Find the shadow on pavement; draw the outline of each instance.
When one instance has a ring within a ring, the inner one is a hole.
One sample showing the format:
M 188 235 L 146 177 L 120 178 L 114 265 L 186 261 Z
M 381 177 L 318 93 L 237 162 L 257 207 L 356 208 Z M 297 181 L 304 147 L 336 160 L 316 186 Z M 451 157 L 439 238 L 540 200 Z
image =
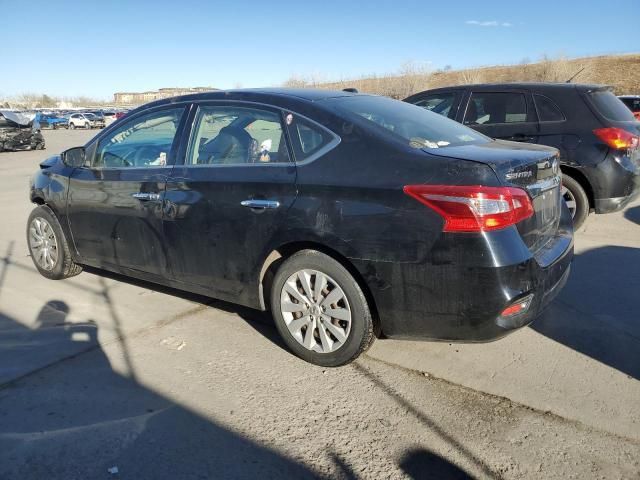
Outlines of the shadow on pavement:
M 640 206 L 634 206 L 636 207 L 627 208 L 624 213 L 624 217 L 628 220 L 636 224 L 640 225 Z
M 5 332 L 11 332 L 16 340 L 14 347 L 32 351 L 49 341 L 53 329 L 72 349 L 75 342 L 94 342 L 92 350 L 19 380 L 0 386 L 0 478 L 109 478 L 108 469 L 115 466 L 124 478 L 317 478 L 317 474 L 302 465 L 227 429 L 142 386 L 131 376 L 115 372 L 100 345 L 95 342 L 97 327 L 93 324 L 71 324 L 64 321 L 70 309 L 65 303 L 54 300 L 43 306 L 36 322 L 37 328 L 31 329 L 0 313 L 1 328 Z
M 351 364 L 353 368 L 370 380 L 375 386 L 384 392 L 391 398 L 414 416 L 428 429 L 436 434 L 462 456 L 474 464 L 483 474 L 487 478 L 500 478 L 499 474 L 493 471 L 489 465 L 481 459 L 476 456 L 473 452 L 454 438 L 447 432 L 434 420 L 418 409 L 390 386 L 385 383 L 372 372 L 357 361 Z M 431 461 L 431 468 L 444 468 L 442 462 L 448 462 L 443 459 L 439 464 L 434 458 L 430 458 L 422 454 L 418 454 L 404 458 L 401 464 L 408 468 L 413 468 L 418 466 L 420 462 L 424 462 L 426 467 L 426 462 Z M 419 476 L 412 478 L 442 478 L 447 479 L 450 477 L 432 477 L 428 476 L 429 471 L 421 471 Z M 452 477 L 455 478 L 469 478 L 467 477 Z
M 463 470 L 442 457 L 434 453 L 424 449 L 414 449 L 406 454 L 403 458 L 400 464 L 401 469 L 412 479 L 417 480 L 473 480 L 473 477 Z
M 640 290 L 640 249 L 620 246 L 609 246 L 589 250 L 576 256 L 572 268 L 571 276 L 563 291 L 542 317 L 532 324 L 533 329 L 549 338 L 622 372 L 636 379 L 640 379 L 640 326 L 638 309 Z
M 173 296 L 239 316 L 249 325 L 259 333 L 276 345 L 285 350 L 289 351 L 276 330 L 270 312 L 264 312 L 243 306 L 165 286 L 141 280 L 111 272 L 90 267 L 84 267 L 84 271 L 100 277 L 112 279 L 121 282 Z M 110 300 L 107 293 L 106 284 L 101 278 L 100 280 L 102 288 L 101 293 L 106 302 L 110 305 Z M 110 308 L 113 318 L 115 314 L 114 310 Z M 120 320 L 116 320 L 116 325 L 120 324 Z

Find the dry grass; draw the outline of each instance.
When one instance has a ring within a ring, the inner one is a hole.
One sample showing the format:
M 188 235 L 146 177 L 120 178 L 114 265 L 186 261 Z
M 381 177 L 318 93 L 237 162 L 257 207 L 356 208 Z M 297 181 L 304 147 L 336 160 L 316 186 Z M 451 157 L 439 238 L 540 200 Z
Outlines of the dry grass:
M 615 55 L 570 59 L 563 57 L 552 59 L 546 56 L 536 63 L 523 62 L 519 65 L 485 67 L 453 71 L 429 71 L 417 68 L 411 64 L 405 64 L 396 75 L 375 75 L 336 82 L 322 81 L 317 75 L 313 78 L 295 77 L 285 82 L 285 86 L 337 89 L 353 87 L 362 92 L 373 93 L 400 99 L 405 98 L 409 95 L 427 89 L 464 84 L 485 83 L 530 82 L 564 82 L 575 75 L 574 82 L 612 85 L 617 94 L 640 94 L 640 54 L 629 55 Z

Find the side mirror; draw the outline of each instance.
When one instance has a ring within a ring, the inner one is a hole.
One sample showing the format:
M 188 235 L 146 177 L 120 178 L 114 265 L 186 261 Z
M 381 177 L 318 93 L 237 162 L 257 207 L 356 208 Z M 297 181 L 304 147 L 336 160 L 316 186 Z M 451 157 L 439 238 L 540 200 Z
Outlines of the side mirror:
M 85 165 L 86 156 L 84 147 L 75 147 L 65 151 L 61 153 L 63 163 L 70 167 L 81 167 Z

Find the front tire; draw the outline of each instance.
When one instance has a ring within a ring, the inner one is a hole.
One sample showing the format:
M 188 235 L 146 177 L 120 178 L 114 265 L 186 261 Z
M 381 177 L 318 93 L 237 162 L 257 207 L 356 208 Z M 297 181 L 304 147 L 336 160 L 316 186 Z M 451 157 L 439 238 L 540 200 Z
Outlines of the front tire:
M 68 128 L 74 130 L 76 127 L 74 123 L 70 123 Z
M 89 123 L 85 123 L 85 129 L 89 129 L 91 128 Z
M 589 213 L 589 202 L 588 197 L 585 191 L 578 181 L 564 173 L 562 175 L 562 195 L 571 213 L 573 220 L 575 230 L 578 230 L 583 224 Z
M 53 211 L 46 205 L 37 206 L 31 213 L 27 223 L 27 242 L 31 258 L 41 275 L 50 279 L 57 280 L 71 277 L 79 274 L 82 270 L 81 266 L 73 262 L 70 252 L 69 244 Z
M 368 349 L 375 339 L 372 316 L 365 296 L 358 283 L 344 266 L 329 256 L 314 250 L 303 250 L 294 254 L 281 264 L 273 280 L 271 291 L 271 309 L 277 329 L 288 347 L 298 356 L 308 362 L 318 365 L 330 367 L 340 366 L 351 362 Z

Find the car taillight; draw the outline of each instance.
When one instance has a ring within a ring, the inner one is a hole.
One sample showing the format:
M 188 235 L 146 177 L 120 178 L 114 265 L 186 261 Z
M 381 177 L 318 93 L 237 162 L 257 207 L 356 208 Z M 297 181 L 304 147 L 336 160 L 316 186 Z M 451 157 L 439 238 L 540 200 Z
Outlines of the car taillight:
M 530 197 L 526 191 L 516 187 L 457 186 L 435 185 L 408 185 L 403 188 L 405 193 L 431 208 L 441 215 L 445 221 L 443 232 L 477 232 L 497 230 L 513 225 L 532 216 L 534 211 Z
M 593 133 L 601 140 L 611 148 L 620 150 L 633 149 L 637 148 L 639 144 L 639 137 L 621 128 L 610 127 L 608 128 L 602 128 L 594 130 Z

